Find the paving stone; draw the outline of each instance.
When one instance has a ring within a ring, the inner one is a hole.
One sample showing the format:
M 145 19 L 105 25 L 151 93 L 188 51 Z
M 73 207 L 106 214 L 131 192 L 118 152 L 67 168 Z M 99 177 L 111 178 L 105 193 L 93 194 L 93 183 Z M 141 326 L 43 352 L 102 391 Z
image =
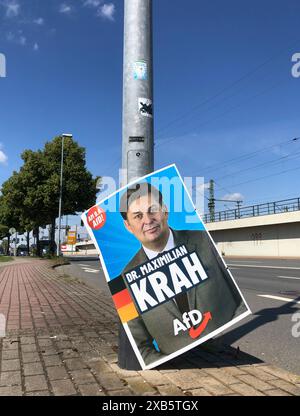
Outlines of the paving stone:
M 66 359 L 64 361 L 67 366 L 69 370 L 76 370 L 83 369 L 87 367 L 85 363 L 82 360 L 78 359 Z
M 94 383 L 95 384 L 91 384 L 79 385 L 78 387 L 80 391 L 83 396 L 105 396 L 105 394 L 98 384 Z
M 36 375 L 32 376 L 26 376 L 25 379 L 25 384 L 26 392 L 36 391 L 47 390 L 48 388 L 46 380 L 44 375 Z
M 85 351 L 80 353 L 80 355 L 84 361 L 88 361 L 96 359 L 101 358 L 101 354 L 98 351 L 92 350 L 88 351 Z
M 77 385 L 84 384 L 95 383 L 95 379 L 92 374 L 88 369 L 84 369 L 80 370 L 75 370 L 71 371 L 71 375 Z
M 23 363 L 28 363 L 39 362 L 40 360 L 39 354 L 36 352 L 32 353 L 22 353 L 22 357 Z
M 43 368 L 40 362 L 36 362 L 32 363 L 24 364 L 24 372 L 25 376 L 36 375 L 43 374 L 44 372 Z
M 109 365 L 103 358 L 99 357 L 96 357 L 88 361 L 88 365 L 96 372 L 100 373 L 107 372 L 112 372 L 112 368 L 116 370 L 119 368 L 119 367 L 114 364 Z
M 7 372 L 1 372 L 0 375 L 0 386 L 6 386 L 21 385 L 21 375 L 20 371 L 11 371 Z
M 291 396 L 290 394 L 285 391 L 277 389 L 273 389 L 275 390 L 270 390 L 266 391 L 266 394 L 269 396 Z
M 140 371 L 139 374 L 149 383 L 156 386 L 161 385 L 166 385 L 170 384 L 170 380 L 163 374 L 156 370 L 143 370 L 145 371 Z
M 59 351 L 57 350 L 53 347 L 40 347 L 40 352 L 41 352 L 43 356 L 48 356 L 57 355 Z
M 17 350 L 6 350 L 8 351 L 3 351 L 2 354 L 2 360 L 6 360 L 15 359 L 19 358 L 19 351 Z
M 58 380 L 56 381 L 51 381 L 51 385 L 55 396 L 63 396 L 76 395 L 77 393 L 71 381 L 69 380 Z
M 39 346 L 42 347 L 53 347 L 53 343 L 51 339 L 39 339 L 38 342 Z
M 84 336 L 85 336 L 89 338 L 99 338 L 99 335 L 94 331 L 85 331 L 83 332 Z
M 129 388 L 137 395 L 143 395 L 154 394 L 156 391 L 152 386 L 140 377 L 129 377 L 131 378 L 126 378 L 126 382 L 127 382 Z
M 21 342 L 22 346 L 28 344 L 35 344 L 35 338 L 30 336 L 22 336 L 21 338 Z
M 21 348 L 23 353 L 33 352 L 37 352 L 37 348 L 35 344 L 24 344 L 26 345 L 22 345 Z
M 293 395 L 300 396 L 300 388 L 295 385 L 284 380 L 276 379 L 278 380 L 270 380 L 269 383 L 274 386 L 287 392 L 292 394 Z
M 246 368 L 247 373 L 249 373 L 255 377 L 257 377 L 259 380 L 266 381 L 272 380 L 277 378 L 278 377 L 270 373 L 265 372 L 262 368 L 258 367 L 250 366 Z
M 194 396 L 212 396 L 212 394 L 203 388 L 198 389 L 190 390 L 189 393 L 190 393 Z
M 204 376 L 202 370 L 180 370 L 182 371 L 167 373 L 165 374 L 168 379 L 177 386 L 184 390 L 194 389 L 199 387 L 203 387 L 204 380 L 209 377 L 205 373 Z
M 54 366 L 52 367 L 46 367 L 46 370 L 49 380 L 55 380 L 68 379 L 69 377 L 67 372 L 63 366 Z
M 13 371 L 20 370 L 20 361 L 17 359 L 14 359 L 10 360 L 2 360 L 1 369 L 1 371 L 5 372 L 6 371 Z
M 57 347 L 59 350 L 68 349 L 72 349 L 73 346 L 71 342 L 69 341 L 60 341 L 58 342 L 57 343 Z
M 134 396 L 133 391 L 132 393 L 129 389 L 125 388 L 124 389 L 118 390 L 109 391 L 108 394 L 110 396 Z
M 236 383 L 240 382 L 239 381 L 237 378 L 231 375 L 223 369 L 213 368 L 207 368 L 204 372 L 213 377 L 214 377 L 223 383 L 223 384 L 228 385 Z
M 233 390 L 240 394 L 244 396 L 264 396 L 264 394 L 263 393 L 248 385 L 243 383 L 239 383 L 241 384 L 237 384 L 231 385 L 232 390 Z
M 8 387 L 0 387 L 0 396 L 22 396 L 22 388 L 19 386 L 15 386 L 11 387 L 12 386 Z
M 221 368 L 223 369 L 222 370 L 234 377 L 240 375 L 244 375 L 248 373 L 243 369 L 238 367 L 229 366 L 225 366 Z
M 44 397 L 46 396 L 50 396 L 50 395 L 49 391 L 45 391 L 47 390 L 43 391 L 39 391 L 31 392 L 26 393 L 26 396 L 40 396 Z
M 117 364 L 113 363 L 109 365 L 108 365 L 105 363 L 107 370 L 104 369 L 104 372 L 111 372 L 112 370 L 118 375 L 121 377 L 132 377 L 140 375 L 138 371 L 121 369 Z
M 241 375 L 236 377 L 243 382 L 252 386 L 256 389 L 261 391 L 268 390 L 272 389 L 272 385 L 264 381 L 260 380 L 256 377 L 251 375 Z
M 201 387 L 206 389 L 208 391 L 214 395 L 224 395 L 228 394 L 233 393 L 233 390 L 224 384 L 214 378 L 210 376 L 209 376 L 204 378 L 204 377 L 200 379 L 201 385 Z
M 184 392 L 174 385 L 168 384 L 170 385 L 165 385 L 157 386 L 157 389 L 162 396 L 184 396 Z
M 4 351 L 11 350 L 18 350 L 19 346 L 19 344 L 18 340 L 11 340 L 9 341 L 3 341 L 3 349 Z
M 62 365 L 63 364 L 61 359 L 59 355 L 52 355 L 50 356 L 43 356 L 43 360 L 45 364 L 46 367 Z
M 273 375 L 277 377 L 285 380 L 292 383 L 300 383 L 300 375 L 297 375 L 280 368 L 274 366 L 268 365 L 266 366 L 264 366 L 261 368 L 263 371 Z
M 105 373 L 101 374 L 96 374 L 96 378 L 101 386 L 106 390 L 115 390 L 124 388 L 124 383 L 116 374 L 112 373 Z

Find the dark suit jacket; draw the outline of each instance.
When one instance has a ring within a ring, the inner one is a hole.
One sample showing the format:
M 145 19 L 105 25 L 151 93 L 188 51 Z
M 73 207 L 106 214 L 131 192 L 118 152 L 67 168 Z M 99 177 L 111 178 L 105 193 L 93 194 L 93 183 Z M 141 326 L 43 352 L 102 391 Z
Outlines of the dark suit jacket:
M 205 231 L 177 231 L 173 230 L 175 246 L 185 244 L 189 252 L 196 251 L 209 278 L 187 292 L 190 310 L 196 309 L 203 313 L 211 311 L 212 317 L 201 337 L 206 335 L 232 320 L 236 316 L 247 310 L 240 295 L 226 269 L 209 237 Z M 188 345 L 199 340 L 190 338 L 188 331 L 181 331 L 174 337 L 173 319 L 177 318 L 182 321 L 182 316 L 175 302 L 171 300 L 144 313 L 140 317 L 130 321 L 128 325 L 139 350 L 144 360 L 147 365 Z M 123 271 L 122 275 L 128 271 L 149 260 L 142 247 Z M 153 339 L 157 342 L 160 352 L 156 351 L 153 345 Z

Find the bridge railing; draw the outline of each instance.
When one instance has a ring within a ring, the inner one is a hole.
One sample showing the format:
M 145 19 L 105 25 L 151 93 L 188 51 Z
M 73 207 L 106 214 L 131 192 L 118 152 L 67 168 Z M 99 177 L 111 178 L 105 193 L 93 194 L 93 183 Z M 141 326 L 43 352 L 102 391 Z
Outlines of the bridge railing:
M 295 198 L 291 199 L 264 203 L 262 204 L 243 207 L 227 210 L 216 212 L 212 215 L 208 213 L 204 215 L 203 219 L 205 223 L 214 222 L 225 221 L 257 216 L 275 214 L 300 210 L 300 198 Z

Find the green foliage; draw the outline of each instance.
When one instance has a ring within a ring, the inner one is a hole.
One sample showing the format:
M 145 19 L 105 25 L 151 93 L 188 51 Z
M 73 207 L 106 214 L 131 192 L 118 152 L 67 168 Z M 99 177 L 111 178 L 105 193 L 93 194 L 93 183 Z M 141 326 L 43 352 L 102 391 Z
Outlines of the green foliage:
M 3 262 L 9 262 L 14 260 L 14 258 L 9 256 L 0 256 L 0 263 Z

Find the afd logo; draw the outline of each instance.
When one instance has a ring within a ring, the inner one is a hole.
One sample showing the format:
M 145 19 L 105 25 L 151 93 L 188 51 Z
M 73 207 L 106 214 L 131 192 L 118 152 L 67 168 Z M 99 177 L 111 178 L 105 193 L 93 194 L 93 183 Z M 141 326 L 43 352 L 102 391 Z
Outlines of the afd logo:
M 6 58 L 4 54 L 0 53 L 0 78 L 5 78 L 6 76 Z
M 295 63 L 292 68 L 292 76 L 296 78 L 299 78 L 300 76 L 300 53 L 295 53 L 292 57 L 292 62 L 296 62 Z
M 195 339 L 199 337 L 205 329 L 212 318 L 211 312 L 207 312 L 203 314 L 198 310 L 193 310 L 189 312 L 182 315 L 182 322 L 178 319 L 173 320 L 174 335 L 177 336 L 181 331 L 185 331 L 189 330 L 189 334 L 192 339 Z M 196 328 L 197 324 L 199 326 Z

